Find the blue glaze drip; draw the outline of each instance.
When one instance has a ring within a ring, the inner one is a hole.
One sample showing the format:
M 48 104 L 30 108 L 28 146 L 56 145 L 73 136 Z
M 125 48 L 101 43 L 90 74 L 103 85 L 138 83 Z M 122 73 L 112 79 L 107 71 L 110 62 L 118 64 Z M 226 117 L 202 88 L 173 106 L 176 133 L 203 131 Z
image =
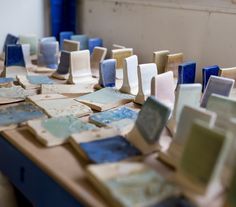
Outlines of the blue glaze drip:
M 27 75 L 27 78 L 30 83 L 33 84 L 39 85 L 40 84 L 53 84 L 54 82 L 53 80 L 46 76 L 41 76 L 31 75 Z

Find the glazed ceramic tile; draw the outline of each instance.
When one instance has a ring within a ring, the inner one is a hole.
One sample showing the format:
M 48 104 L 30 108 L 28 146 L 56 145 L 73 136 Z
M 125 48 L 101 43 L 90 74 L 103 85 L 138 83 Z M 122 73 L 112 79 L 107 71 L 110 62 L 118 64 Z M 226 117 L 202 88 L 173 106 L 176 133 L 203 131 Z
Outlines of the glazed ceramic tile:
M 91 65 L 92 75 L 95 77 L 99 77 L 99 71 L 100 63 L 103 62 L 106 56 L 107 52 L 107 48 L 101 47 L 95 47 L 91 56 L 90 62 L 91 60 Z
M 165 50 L 161 51 L 157 51 L 153 53 L 153 64 L 154 62 L 157 66 L 158 72 L 160 74 L 165 72 L 165 69 L 167 62 L 168 57 L 167 57 L 170 53 L 170 51 L 168 50 Z
M 173 73 L 172 71 L 169 71 L 153 77 L 151 83 L 151 95 L 153 96 L 159 101 L 173 109 L 174 105 L 175 97 L 175 85 Z
M 220 68 L 219 72 L 219 76 L 221 77 L 230 78 L 236 80 L 236 67 L 231 67 L 233 68 Z
M 7 45 L 13 45 L 17 44 L 17 42 L 19 38 L 12 34 L 8 33 L 5 39 L 3 48 L 3 52 L 7 51 L 6 50 Z
M 202 81 L 203 87 L 202 91 L 204 91 L 206 87 L 208 82 L 211 75 L 218 76 L 219 74 L 219 70 L 220 70 L 219 66 L 215 65 L 213 66 L 206 67 L 202 69 Z
M 131 48 L 127 48 L 123 49 L 113 49 L 111 52 L 111 57 L 112 59 L 116 59 L 117 63 L 117 69 L 123 69 L 124 67 L 123 62 L 124 64 L 124 59 L 133 55 L 133 49 Z
M 127 94 L 122 93 L 115 89 L 111 88 L 105 88 L 94 92 L 77 98 L 76 100 L 89 106 L 93 109 L 98 111 L 102 111 L 110 109 L 124 104 L 130 102 L 134 99 L 134 96 Z
M 211 94 L 215 93 L 216 94 L 228 97 L 229 96 L 232 89 L 235 81 L 232 79 L 220 77 L 215 76 L 211 76 L 209 80 L 205 90 L 202 97 L 201 103 L 201 107 L 205 108 L 207 104 L 209 98 Z
M 80 42 L 71 40 L 66 40 L 66 38 L 63 42 L 63 50 L 66 51 L 71 52 L 75 51 L 79 51 L 80 49 Z
M 42 67 L 46 67 L 51 69 L 55 69 L 58 67 L 59 53 L 59 46 L 58 42 L 54 41 L 55 42 L 42 42 L 39 44 L 38 61 L 38 66 Z
M 212 198 L 222 192 L 222 185 L 220 182 L 220 178 L 231 149 L 233 141 L 233 137 L 232 135 L 219 130 L 216 128 L 211 128 L 207 127 L 204 123 L 200 122 L 195 122 L 192 127 L 190 132 L 188 136 L 186 144 L 178 166 L 177 177 L 179 183 L 183 185 L 187 192 L 193 192 L 198 194 L 203 195 L 207 198 Z
M 69 71 L 70 65 L 70 52 L 65 51 L 61 51 L 60 61 L 57 69 L 52 75 L 53 78 L 61 79 L 63 80 L 67 80 L 68 78 Z
M 90 55 L 88 50 L 84 50 L 82 51 L 77 51 L 71 52 L 70 66 L 68 83 L 75 84 L 79 83 L 84 80 L 89 79 L 92 77 L 90 65 Z
M 103 47 L 103 40 L 101 38 L 95 37 L 97 38 L 89 38 L 88 41 L 88 48 L 90 52 L 90 54 L 92 54 L 94 50 L 95 47 Z
M 75 34 L 71 31 L 62 31 L 64 32 L 60 32 L 59 37 L 60 49 L 64 48 L 63 47 L 63 44 L 64 40 L 70 40 L 72 35 Z
M 136 119 L 138 114 L 137 112 L 129 108 L 125 107 L 122 107 L 118 108 L 102 112 L 93 114 L 89 117 L 89 121 L 99 126 L 109 126 L 111 123 L 124 120 L 125 119 L 131 119 L 134 123 Z
M 36 95 L 30 96 L 26 99 L 29 101 L 31 101 L 31 102 L 36 104 L 36 102 L 41 101 L 55 99 L 60 99 L 67 98 L 66 96 L 59 94 L 40 94 Z
M 32 64 L 31 58 L 32 60 L 30 53 L 30 44 L 23 44 L 21 45 L 24 59 L 25 63 L 25 67 L 28 69 L 30 69 L 34 70 L 37 66 Z
M 17 103 L 19 104 L 9 105 L 5 106 L 0 108 L 0 128 L 2 129 L 5 127 L 12 125 L 16 125 L 21 124 L 29 120 L 36 119 L 44 118 L 46 117 L 44 113 L 37 107 L 30 103 Z
M 1 78 L 0 76 L 0 88 L 3 87 L 12 87 L 13 85 L 13 83 L 14 79 L 12 78 Z
M 137 73 L 138 65 L 138 58 L 136 55 L 132 55 L 132 56 L 125 58 L 124 59 L 124 63 L 123 74 L 124 72 L 123 79 L 123 83 L 121 88 L 120 91 L 125 93 L 132 94 L 137 94 L 138 90 L 138 71 Z
M 76 96 L 87 94 L 93 92 L 94 92 L 94 83 L 80 83 L 82 84 L 74 85 L 66 85 L 58 84 L 46 85 L 42 84 L 41 87 L 41 94 L 54 94 L 71 95 L 78 95 Z
M 210 127 L 214 126 L 215 121 L 216 119 L 216 115 L 214 112 L 206 111 L 200 108 L 196 108 L 188 106 L 184 106 L 182 110 L 176 132 L 170 145 L 168 149 L 159 153 L 159 159 L 172 166 L 176 168 L 179 161 L 186 142 L 188 135 L 195 120 L 199 120 L 204 121 L 205 125 L 206 125 Z
M 139 104 L 143 104 L 147 98 L 147 97 L 151 95 L 151 81 L 153 77 L 157 75 L 157 69 L 156 64 L 152 63 L 147 63 L 149 64 L 142 64 L 138 66 L 138 93 L 136 96 L 134 101 Z
M 22 86 L 23 88 L 28 89 L 35 89 L 40 87 L 40 85 L 45 84 L 52 84 L 55 82 L 47 76 L 30 75 L 24 76 L 19 76 L 21 75 L 17 76 L 18 83 L 19 82 Z
M 49 99 L 33 100 L 33 102 L 47 113 L 48 116 L 52 117 L 56 117 L 70 115 L 74 115 L 78 117 L 84 116 L 89 114 L 92 113 L 91 109 L 87 106 L 78 102 L 71 98 L 63 98 L 51 99 L 47 98 Z M 30 97 L 29 98 L 32 102 L 32 97 Z M 47 94 L 47 96 L 50 96 L 52 94 Z M 58 94 L 57 94 L 58 96 L 60 95 Z
M 167 61 L 165 69 L 165 72 L 169 71 L 173 71 L 174 75 L 174 77 L 176 77 L 177 79 L 178 75 L 178 66 L 183 63 L 183 53 L 178 53 L 174 54 L 169 54 L 167 57 Z
M 43 37 L 38 40 L 41 42 L 53 42 L 58 41 L 55 39 L 57 38 L 53 36 L 49 36 L 47 37 Z
M 102 87 L 115 87 L 116 81 L 116 60 L 114 59 L 108 59 L 101 62 L 100 61 L 99 74 L 99 79 L 98 84 Z
M 88 36 L 86 35 L 72 35 L 71 38 L 71 40 L 80 42 L 80 50 L 87 50 L 88 48 Z
M 19 43 L 22 44 L 30 44 L 30 53 L 31 55 L 35 55 L 37 53 L 38 45 L 38 40 L 36 36 L 37 35 L 20 35 L 19 38 Z
M 178 84 L 190 84 L 195 83 L 196 66 L 196 62 L 185 62 L 187 63 L 180 64 L 178 68 Z
M 82 121 L 78 118 L 72 115 L 70 116 L 64 116 L 58 117 L 42 120 L 35 120 L 29 121 L 28 120 L 27 125 L 29 129 L 37 138 L 41 143 L 49 147 L 49 146 L 53 146 L 60 145 L 68 141 L 69 136 L 75 133 L 79 133 L 85 131 L 94 129 L 97 128 L 93 125 Z
M 98 190 L 99 189 L 105 196 L 110 198 L 110 203 L 115 205 L 111 206 L 120 207 L 147 206 L 153 205 L 172 195 L 172 196 L 177 194 L 179 190 L 154 170 L 142 163 L 132 162 L 134 163 L 117 163 L 97 165 L 89 165 L 88 170 L 89 174 L 89 178 Z

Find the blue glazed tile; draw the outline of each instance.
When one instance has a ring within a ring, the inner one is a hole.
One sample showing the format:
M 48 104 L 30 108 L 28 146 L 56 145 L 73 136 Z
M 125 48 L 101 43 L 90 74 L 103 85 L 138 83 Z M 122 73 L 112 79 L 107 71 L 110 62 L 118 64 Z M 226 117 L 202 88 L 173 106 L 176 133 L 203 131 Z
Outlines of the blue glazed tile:
M 5 108 L 0 109 L 0 126 L 6 126 L 8 125 L 21 123 L 32 119 L 35 119 L 44 117 L 45 115 L 39 108 L 30 103 L 23 103 L 13 106 L 9 106 Z
M 63 41 L 66 39 L 70 40 L 72 35 L 75 34 L 71 31 L 63 31 L 65 32 L 60 32 L 59 36 L 60 48 L 61 50 L 63 46 Z
M 44 37 L 40 39 L 40 42 L 55 42 L 56 41 L 56 37 L 52 36 L 48 36 L 50 37 Z
M 114 109 L 98 113 L 94 114 L 89 117 L 89 120 L 95 123 L 96 123 L 101 126 L 105 126 L 113 122 L 118 121 L 125 119 L 137 120 L 136 119 L 138 114 L 137 112 L 126 107 L 122 107 L 120 108 Z
M 47 41 L 45 42 L 41 42 L 39 47 L 38 64 L 40 66 L 48 67 L 49 68 L 53 69 L 57 69 L 58 65 L 58 50 L 59 52 L 58 46 L 58 42 L 54 41 Z
M 155 98 L 150 96 L 143 105 L 136 121 L 136 125 L 143 138 L 149 143 L 151 144 L 156 143 L 160 136 L 162 131 L 165 126 L 167 122 L 171 112 L 170 108 L 156 100 Z
M 17 45 L 7 45 L 6 51 L 5 54 L 5 60 L 4 64 L 6 67 L 13 66 L 19 66 L 26 67 L 25 62 L 23 54 L 22 46 L 19 44 L 15 44 Z
M 64 75 L 68 73 L 69 72 L 70 60 L 70 52 L 66 51 L 61 51 L 60 61 L 57 71 L 58 74 Z
M 141 155 L 141 152 L 127 141 L 124 137 L 120 136 L 115 136 L 113 137 L 99 140 L 86 143 L 81 143 L 80 146 L 81 148 L 92 162 L 100 164 L 103 163 L 109 163 L 116 162 L 136 156 Z
M 103 40 L 100 38 L 90 38 L 88 42 L 88 46 L 89 48 L 90 54 L 92 54 L 95 47 L 103 47 Z
M 112 59 L 107 59 L 109 60 L 105 60 L 100 63 L 99 72 L 99 82 L 100 86 L 105 87 L 113 87 L 115 86 L 116 74 L 116 60 Z
M 27 80 L 28 78 L 29 83 L 34 84 L 52 84 L 55 82 L 47 76 L 41 76 L 31 75 L 27 75 Z
M 88 41 L 89 39 L 87 35 L 72 35 L 71 38 L 71 40 L 78 41 L 80 42 L 80 50 L 87 50 L 88 48 Z
M 220 69 L 218 65 L 213 65 L 215 66 L 204 67 L 202 70 L 202 79 L 203 77 L 202 84 L 203 86 L 202 91 L 204 91 L 208 82 L 209 79 L 211 75 L 218 76 L 219 76 L 219 71 Z
M 18 43 L 17 42 L 19 38 L 11 34 L 7 34 L 4 44 L 3 51 L 4 53 L 6 50 L 7 45 L 12 44 L 14 45 Z
M 196 64 L 196 62 L 185 62 L 187 63 L 180 64 L 178 68 L 178 84 L 190 84 L 195 83 Z
M 176 197 L 172 196 L 174 197 L 170 197 L 166 199 L 165 199 L 159 203 L 155 205 L 149 207 L 196 207 L 195 205 L 190 202 L 190 201 L 183 197 Z
M 0 84 L 6 83 L 10 83 L 14 81 L 14 79 L 12 78 L 0 78 Z

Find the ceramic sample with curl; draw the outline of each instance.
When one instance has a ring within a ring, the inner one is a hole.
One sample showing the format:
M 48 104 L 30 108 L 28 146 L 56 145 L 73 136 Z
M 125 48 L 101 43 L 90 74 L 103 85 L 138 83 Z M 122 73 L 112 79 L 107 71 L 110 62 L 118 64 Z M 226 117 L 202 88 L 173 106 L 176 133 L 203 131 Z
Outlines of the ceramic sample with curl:
M 90 64 L 90 54 L 88 50 L 84 50 L 82 51 L 77 51 L 71 52 L 70 57 L 70 65 L 69 74 L 68 83 L 73 84 L 78 84 L 82 82 L 83 81 L 87 81 L 92 79 L 92 76 Z
M 220 68 L 219 72 L 219 76 L 221 77 L 230 78 L 236 80 L 236 67 L 231 67 L 233 68 Z
M 84 34 L 79 34 L 81 35 L 73 35 L 69 38 L 74 41 L 78 41 L 80 44 L 80 50 L 87 50 L 88 48 L 88 41 L 89 37 L 88 36 Z
M 195 83 L 196 66 L 196 62 L 190 61 L 192 62 L 186 62 L 182 64 L 179 65 L 178 70 L 178 84 L 190 84 Z
M 235 82 L 233 79 L 225 78 L 216 76 L 212 76 L 210 77 L 204 92 L 201 101 L 201 107 L 205 108 L 207 104 L 209 98 L 212 93 L 228 97 L 230 94 Z
M 165 68 L 165 72 L 169 71 L 173 71 L 175 79 L 176 78 L 178 78 L 178 66 L 183 63 L 183 53 L 178 53 L 174 54 L 171 54 L 167 55 L 167 62 Z
M 111 52 L 111 57 L 112 59 L 116 59 L 117 63 L 117 76 L 116 74 L 117 79 L 123 79 L 123 73 L 124 63 L 124 59 L 133 55 L 133 48 L 126 48 L 122 49 L 113 49 Z
M 19 35 L 19 43 L 22 44 L 29 44 L 30 46 L 30 55 L 33 56 L 31 55 L 35 55 L 37 54 L 38 46 L 38 39 L 36 35 Z
M 63 44 L 63 50 L 66 51 L 71 52 L 75 51 L 79 51 L 80 49 L 80 42 L 71 40 L 64 39 Z
M 112 206 L 120 207 L 143 206 L 153 206 L 169 196 L 177 195 L 179 191 L 174 185 L 169 182 L 160 174 L 159 174 L 153 169 L 142 163 L 134 162 L 130 162 L 126 163 L 117 163 L 97 165 L 89 165 L 87 171 L 88 169 L 88 176 L 91 181 L 95 186 L 98 189 L 107 197 L 108 196 Z
M 74 100 L 76 100 L 82 103 L 87 105 L 93 109 L 98 111 L 102 111 L 117 107 L 118 106 L 123 105 L 125 104 L 133 101 L 134 97 L 133 95 L 126 94 L 122 93 L 115 89 L 110 87 L 108 88 L 104 88 L 89 94 L 82 96 L 79 97 Z
M 84 122 L 75 116 L 71 115 L 69 116 L 63 116 L 41 120 L 32 120 L 27 122 L 28 129 L 31 131 L 42 144 L 48 147 L 60 145 L 65 143 L 68 139 L 71 134 L 78 133 L 85 131 L 91 130 L 96 128 L 95 125 L 94 125 Z
M 173 109 L 175 100 L 175 85 L 173 73 L 174 72 L 170 71 L 155 76 L 152 78 L 151 85 L 151 95 L 155 97 L 156 99 L 164 104 L 165 104 L 172 109 Z
M 101 47 L 95 47 L 92 54 L 90 59 L 91 65 L 91 69 L 93 77 L 99 77 L 99 71 L 100 63 L 103 62 L 106 56 L 107 52 L 107 48 Z
M 212 75 L 215 76 L 219 76 L 219 71 L 220 69 L 218 65 L 214 65 L 212 66 L 204 67 L 202 70 L 202 84 L 203 86 L 202 91 L 204 92 L 205 89 L 209 80 Z
M 151 82 L 152 78 L 156 76 L 158 74 L 156 64 L 152 63 L 147 63 L 149 64 L 140 64 L 138 67 L 138 93 L 135 98 L 134 102 L 139 104 L 143 104 L 146 100 L 151 94 Z
M 89 38 L 88 41 L 88 48 L 90 52 L 90 54 L 92 54 L 96 46 L 97 47 L 103 47 L 103 40 L 101 38 L 97 37 L 93 38 Z
M 159 51 L 153 52 L 153 64 L 154 62 L 157 66 L 158 72 L 160 74 L 165 72 L 165 68 L 167 63 L 168 56 L 170 53 L 170 51 L 168 50 L 161 50 L 163 51 Z
M 170 145 L 168 149 L 160 151 L 159 153 L 159 157 L 158 158 L 169 165 L 175 168 L 176 168 L 179 161 L 181 157 L 188 135 L 195 120 L 199 120 L 204 121 L 205 124 L 210 127 L 213 127 L 215 123 L 216 119 L 216 114 L 213 112 L 207 111 L 198 107 L 184 106 L 182 110 L 176 132 Z
M 85 160 L 91 162 L 98 163 L 102 163 L 117 162 L 122 160 L 134 158 L 151 153 L 159 148 L 159 143 L 158 143 L 160 136 L 170 114 L 170 109 L 166 106 L 157 101 L 153 97 L 149 97 L 143 106 L 141 110 L 138 115 L 137 119 L 134 126 L 130 132 L 128 133 L 126 137 L 120 136 L 105 137 L 102 139 L 95 139 L 87 143 L 86 140 L 81 140 L 81 143 L 77 147 L 78 151 Z
M 185 195 L 192 200 L 196 202 L 201 200 L 202 204 L 211 202 L 219 196 L 224 190 L 221 180 L 221 178 L 227 159 L 229 159 L 230 154 L 233 147 L 233 135 L 230 133 L 224 132 L 216 128 L 209 127 L 205 123 L 200 121 L 196 121 L 192 126 L 187 138 L 187 139 L 180 161 L 177 167 L 176 181 L 181 185 Z
M 125 93 L 132 94 L 134 94 L 133 95 L 138 93 L 138 58 L 136 55 L 132 55 L 132 56 L 125 58 L 124 59 L 123 76 L 123 83 L 121 88 L 120 91 Z
M 63 44 L 64 40 L 70 40 L 72 35 L 74 35 L 74 32 L 70 31 L 64 31 L 59 33 L 59 37 L 60 49 L 64 48 L 63 47 Z

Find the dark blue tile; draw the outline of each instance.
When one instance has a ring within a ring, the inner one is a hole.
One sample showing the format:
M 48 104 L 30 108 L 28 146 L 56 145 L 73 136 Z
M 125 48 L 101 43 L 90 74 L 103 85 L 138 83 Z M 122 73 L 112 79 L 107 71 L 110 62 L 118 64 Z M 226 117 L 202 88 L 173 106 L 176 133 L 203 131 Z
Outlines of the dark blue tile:
M 208 82 L 209 79 L 211 75 L 218 76 L 219 76 L 219 71 L 220 69 L 218 65 L 212 65 L 214 66 L 204 67 L 202 70 L 202 87 L 203 85 L 202 91 L 204 91 Z
M 7 45 L 5 55 L 5 60 L 4 64 L 6 67 L 13 66 L 20 66 L 25 67 L 25 62 L 23 54 L 22 46 L 19 44 L 15 44 L 17 45 Z
M 103 40 L 100 38 L 90 38 L 88 42 L 88 46 L 89 48 L 90 54 L 92 54 L 95 47 L 103 47 Z
M 3 51 L 4 53 L 6 50 L 7 45 L 12 44 L 14 45 L 18 43 L 17 42 L 19 38 L 11 34 L 7 34 L 4 44 Z
M 57 71 L 58 74 L 64 75 L 68 73 L 69 72 L 70 60 L 70 52 L 66 51 L 61 51 L 60 61 Z
M 71 31 L 63 31 L 65 32 L 60 32 L 59 36 L 60 48 L 61 50 L 63 46 L 63 41 L 66 39 L 70 40 L 72 35 L 75 34 Z
M 113 87 L 115 86 L 116 74 L 116 60 L 112 59 L 107 59 L 100 63 L 99 72 L 99 82 L 100 86 L 105 87 Z
M 183 197 L 176 197 L 172 196 L 174 197 L 170 197 L 166 199 L 165 199 L 159 203 L 155 205 L 151 206 L 152 207 L 196 207 L 195 205 L 190 202 L 190 201 Z
M 100 164 L 103 163 L 109 163 L 116 162 L 136 156 L 141 155 L 141 152 L 127 141 L 124 137 L 120 136 L 115 136 L 113 137 L 99 140 L 86 143 L 81 143 L 80 146 L 81 148 L 92 162 Z
M 178 68 L 178 84 L 190 84 L 195 83 L 196 66 L 196 62 L 185 62 L 187 63 L 180 64 Z

